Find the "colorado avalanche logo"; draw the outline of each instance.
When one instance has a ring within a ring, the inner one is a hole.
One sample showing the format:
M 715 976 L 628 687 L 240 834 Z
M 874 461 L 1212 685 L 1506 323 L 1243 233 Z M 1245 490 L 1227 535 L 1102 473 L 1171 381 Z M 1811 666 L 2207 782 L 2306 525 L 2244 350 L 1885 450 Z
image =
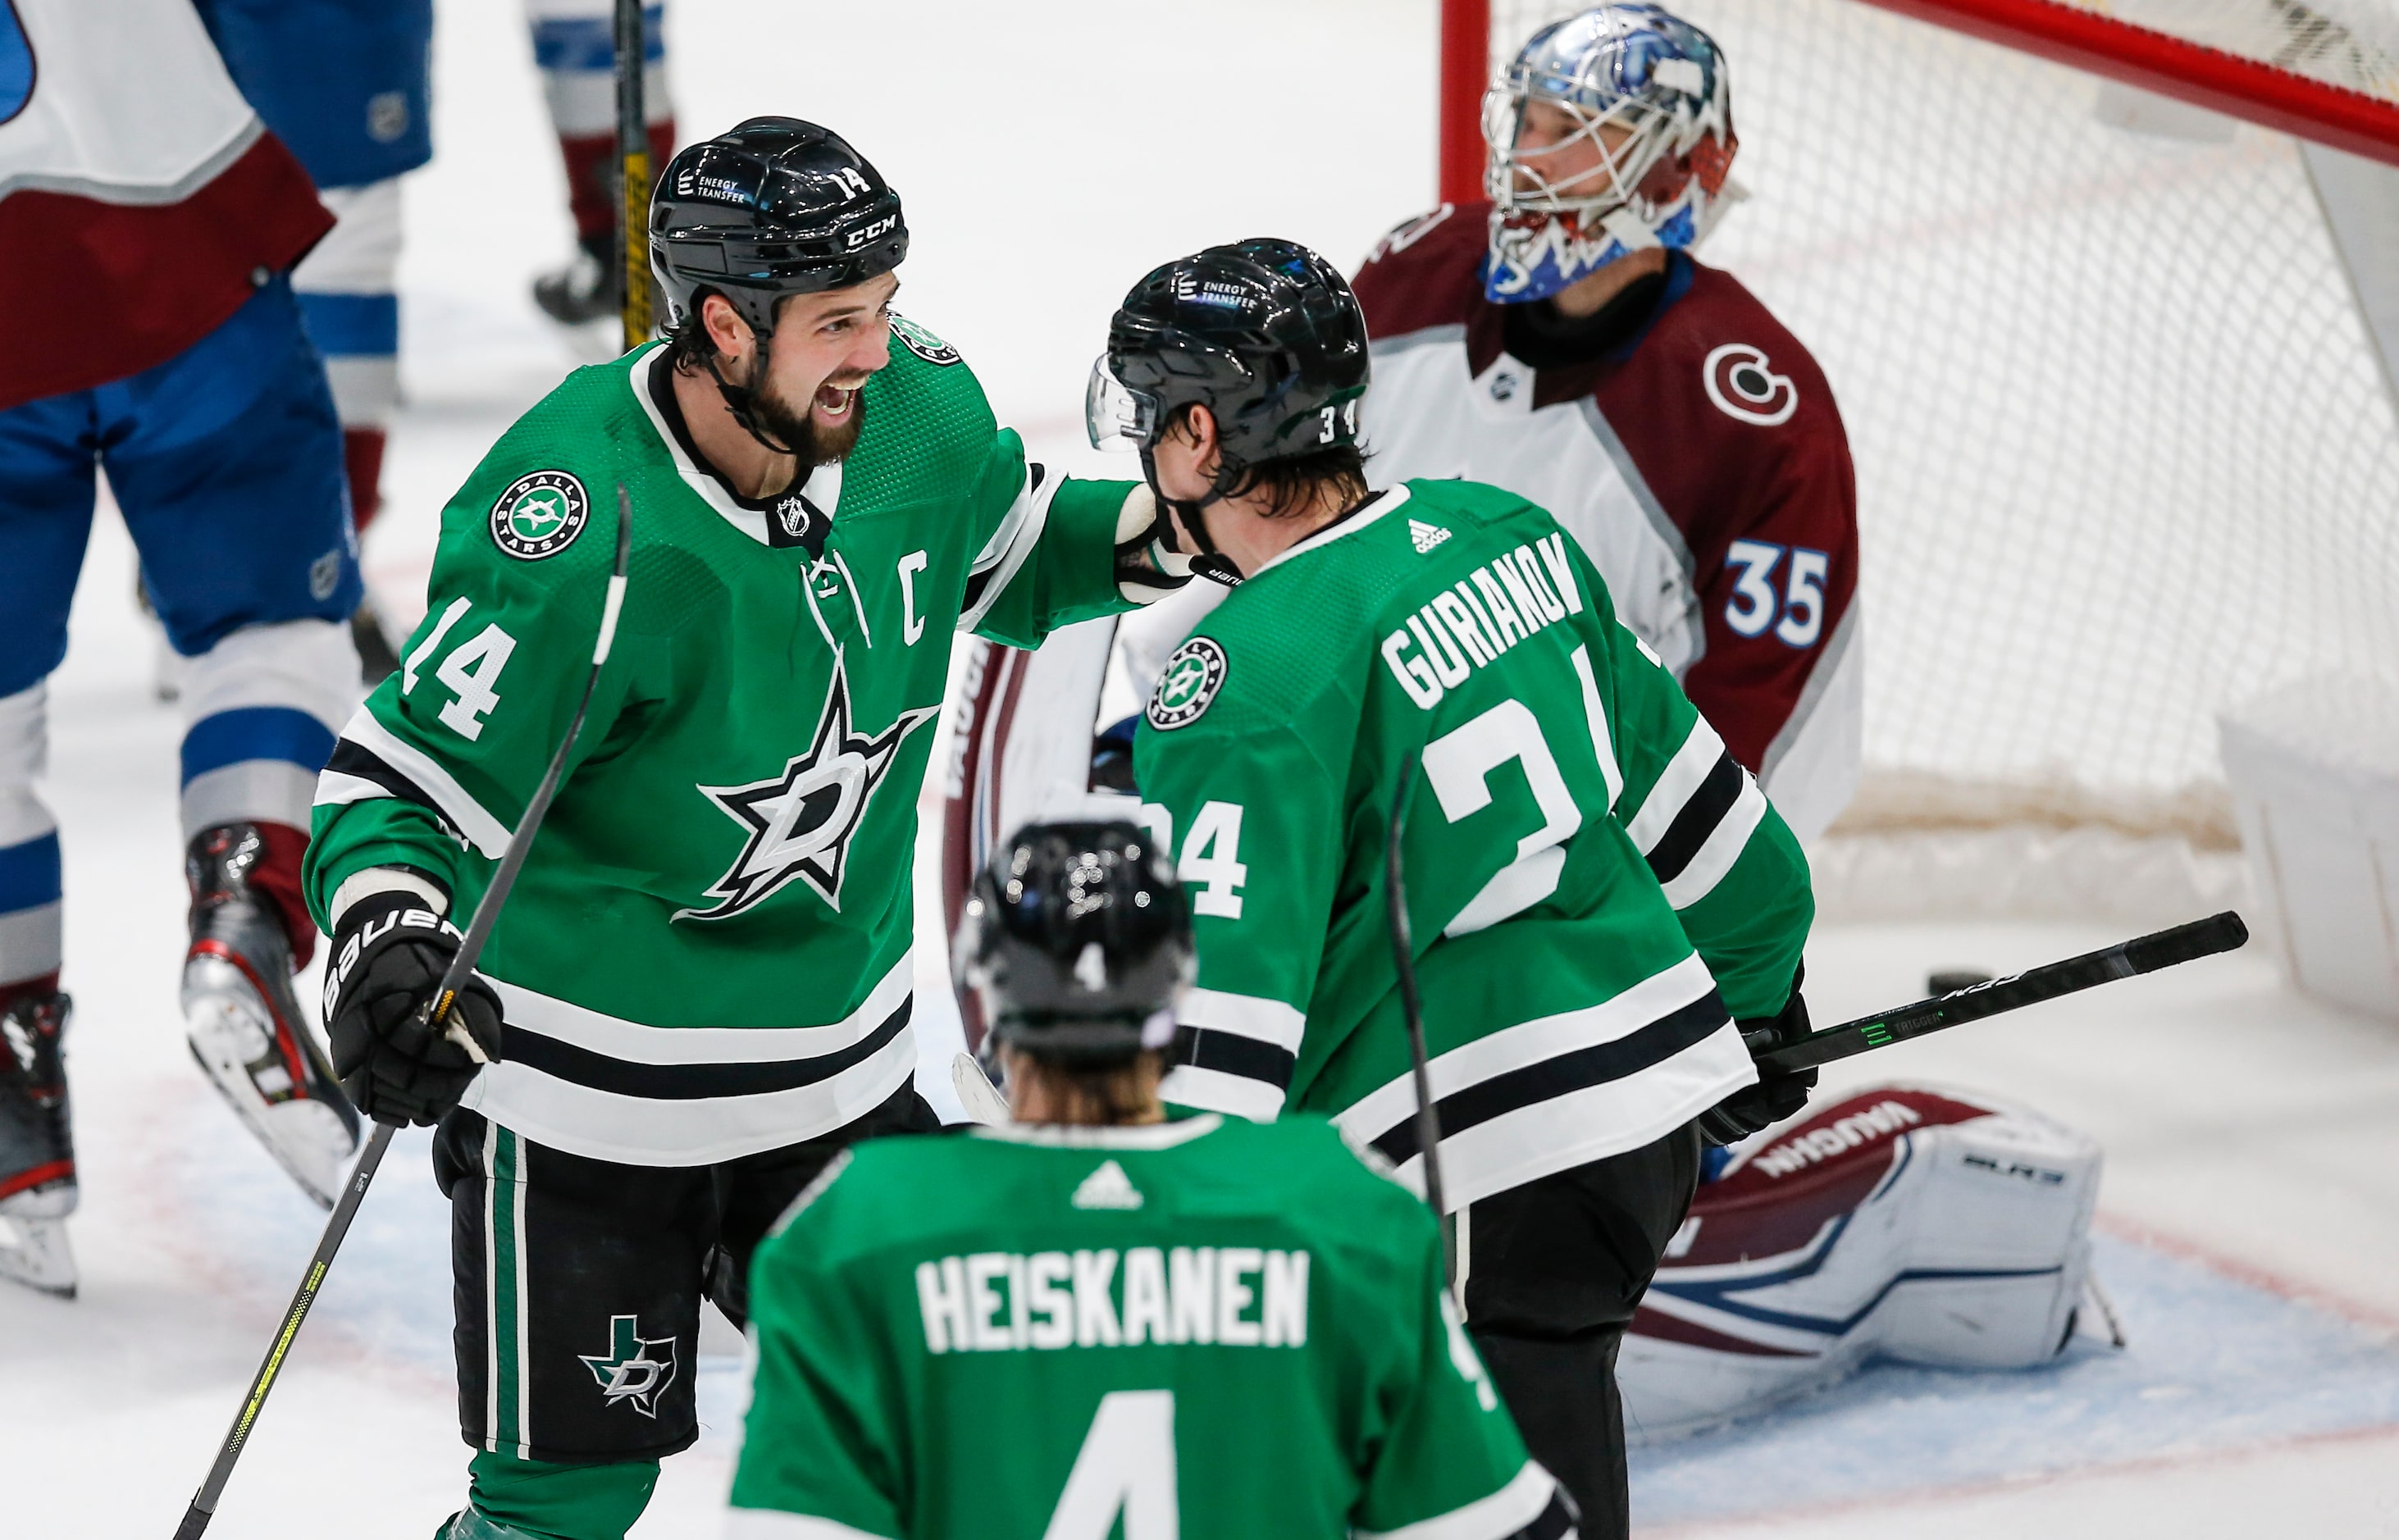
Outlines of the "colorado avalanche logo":
M 1788 421 L 1796 410 L 1799 395 L 1791 378 L 1771 371 L 1766 353 L 1747 344 L 1725 344 L 1709 352 L 1703 365 L 1703 384 L 1709 400 L 1721 411 L 1739 421 L 1760 426 L 1777 426 Z

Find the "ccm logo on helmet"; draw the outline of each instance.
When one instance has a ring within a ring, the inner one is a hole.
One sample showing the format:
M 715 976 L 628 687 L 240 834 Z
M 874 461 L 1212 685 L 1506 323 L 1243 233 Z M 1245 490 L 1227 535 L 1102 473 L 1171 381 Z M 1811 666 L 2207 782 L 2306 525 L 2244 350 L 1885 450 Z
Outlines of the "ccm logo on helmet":
M 1778 426 L 1790 419 L 1798 405 L 1798 392 L 1791 378 L 1771 371 L 1767 356 L 1760 348 L 1745 344 L 1725 344 L 1709 352 L 1703 365 L 1703 384 L 1709 400 L 1721 411 L 1739 421 L 1761 426 Z
M 850 232 L 844 241 L 845 250 L 855 250 L 889 233 L 897 224 L 900 217 L 896 212 L 868 226 Z

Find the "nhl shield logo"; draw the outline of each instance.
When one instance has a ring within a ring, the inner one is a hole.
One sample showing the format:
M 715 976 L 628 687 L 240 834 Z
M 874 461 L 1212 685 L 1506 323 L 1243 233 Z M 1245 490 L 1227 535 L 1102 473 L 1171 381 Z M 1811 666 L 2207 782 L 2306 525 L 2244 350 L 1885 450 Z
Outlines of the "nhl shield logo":
M 496 546 L 514 558 L 530 561 L 550 557 L 571 545 L 589 521 L 590 503 L 582 483 L 572 474 L 562 470 L 540 470 L 518 479 L 499 496 L 491 511 L 491 532 Z
M 1150 724 L 1161 732 L 1184 727 L 1205 712 L 1220 690 L 1228 670 L 1228 658 L 1223 647 L 1212 638 L 1196 635 L 1176 649 L 1167 661 L 1145 714 Z

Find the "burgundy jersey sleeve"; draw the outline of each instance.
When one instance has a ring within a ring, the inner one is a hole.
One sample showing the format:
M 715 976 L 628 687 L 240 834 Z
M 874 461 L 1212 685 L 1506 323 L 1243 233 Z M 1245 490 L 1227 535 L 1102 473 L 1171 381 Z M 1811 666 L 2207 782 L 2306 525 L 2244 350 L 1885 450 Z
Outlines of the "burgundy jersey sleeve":
M 1854 476 L 1844 430 L 1828 384 L 1807 350 L 1730 275 L 1694 263 L 1691 290 L 1659 320 L 1624 366 L 1601 381 L 1593 395 L 1651 493 L 1687 545 L 1705 647 L 1684 675 L 1684 688 L 1742 764 L 1766 775 L 1769 751 L 1808 702 L 1818 672 L 1839 665 L 1857 579 L 1858 544 Z
M 1481 262 L 1486 240 L 1489 204 L 1444 205 L 1403 223 L 1384 236 L 1369 253 L 1351 284 L 1363 310 L 1371 339 L 1395 338 L 1430 327 L 1465 323 L 1481 297 Z

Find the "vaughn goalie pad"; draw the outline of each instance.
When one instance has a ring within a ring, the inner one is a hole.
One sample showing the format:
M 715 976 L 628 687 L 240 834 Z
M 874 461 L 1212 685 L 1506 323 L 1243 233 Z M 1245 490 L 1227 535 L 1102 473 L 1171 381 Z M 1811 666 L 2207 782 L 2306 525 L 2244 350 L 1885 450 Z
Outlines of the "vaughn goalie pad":
M 974 877 L 1006 838 L 1030 819 L 1083 811 L 1088 799 L 1096 713 L 1112 655 L 1117 620 L 1105 617 L 1060 628 L 1036 652 L 968 638 L 944 764 L 942 880 L 944 936 L 956 935 Z M 974 993 L 954 979 L 968 1046 L 979 1048 L 984 1026 Z
M 1891 1084 L 1867 1089 L 1743 1142 L 1719 1178 L 1702 1185 L 1635 1317 L 1618 1362 L 1628 1436 L 1636 1442 L 1680 1436 L 1826 1386 L 1875 1358 L 1936 1367 L 2004 1369 L 2037 1365 L 2058 1355 L 2072 1334 L 2089 1271 L 2089 1231 L 2102 1156 L 2094 1140 L 2028 1109 L 1981 1093 Z

